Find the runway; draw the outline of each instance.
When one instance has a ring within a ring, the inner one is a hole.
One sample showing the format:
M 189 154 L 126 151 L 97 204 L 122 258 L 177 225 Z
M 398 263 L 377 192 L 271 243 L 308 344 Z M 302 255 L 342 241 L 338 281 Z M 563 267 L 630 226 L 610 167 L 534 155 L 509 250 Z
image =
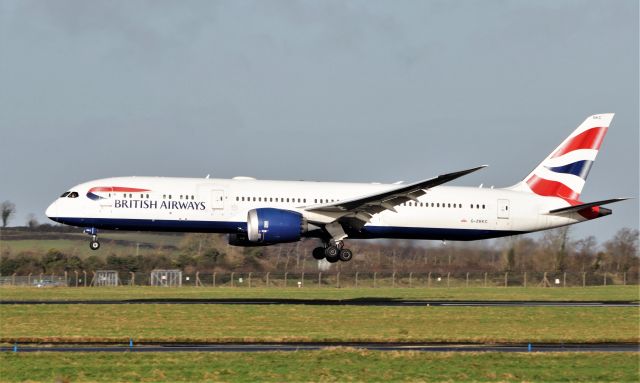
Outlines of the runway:
M 449 352 L 640 352 L 640 345 L 624 343 L 586 344 L 528 344 L 399 344 L 369 343 L 335 343 L 271 343 L 199 344 L 170 343 L 158 344 L 134 344 L 130 345 L 114 344 L 110 345 L 72 344 L 45 344 L 4 346 L 0 347 L 0 352 L 162 352 L 268 352 L 279 351 L 283 352 L 302 351 L 315 351 L 329 348 L 342 347 L 362 350 L 381 351 Z
M 155 298 L 143 299 L 113 300 L 62 300 L 28 301 L 5 300 L 0 301 L 0 305 L 112 305 L 135 304 L 201 304 L 224 305 L 299 305 L 322 306 L 371 306 L 394 307 L 511 307 L 640 307 L 640 303 L 636 301 L 499 301 L 436 300 L 407 300 L 375 297 L 377 298 L 333 299 L 271 299 L 267 298 L 253 299 L 221 298 L 187 299 L 183 298 L 169 299 L 159 299 Z

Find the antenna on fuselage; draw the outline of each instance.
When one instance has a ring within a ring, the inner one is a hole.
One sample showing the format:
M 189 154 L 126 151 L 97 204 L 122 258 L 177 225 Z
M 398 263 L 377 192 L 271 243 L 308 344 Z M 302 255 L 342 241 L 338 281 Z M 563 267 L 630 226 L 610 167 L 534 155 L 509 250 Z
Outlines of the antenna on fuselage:
M 205 179 L 209 179 L 210 178 L 210 174 L 207 174 L 205 178 Z

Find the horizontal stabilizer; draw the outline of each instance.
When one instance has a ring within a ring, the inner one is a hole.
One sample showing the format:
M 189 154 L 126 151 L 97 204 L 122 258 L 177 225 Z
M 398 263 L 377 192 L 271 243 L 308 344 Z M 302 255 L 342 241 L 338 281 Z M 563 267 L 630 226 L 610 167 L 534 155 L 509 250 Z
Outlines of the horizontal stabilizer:
M 579 212 L 579 211 L 593 207 L 599 206 L 616 202 L 624 201 L 630 198 L 615 198 L 606 200 L 598 201 L 572 206 L 556 209 L 549 211 L 549 214 L 563 214 Z

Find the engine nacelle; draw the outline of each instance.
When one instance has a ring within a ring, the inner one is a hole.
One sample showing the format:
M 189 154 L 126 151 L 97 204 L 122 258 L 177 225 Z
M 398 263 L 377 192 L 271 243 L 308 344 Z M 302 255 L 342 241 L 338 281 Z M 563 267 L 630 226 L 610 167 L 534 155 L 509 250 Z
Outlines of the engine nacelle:
M 232 246 L 247 247 L 258 247 L 272 245 L 269 243 L 253 242 L 248 240 L 246 233 L 233 233 L 228 235 L 228 244 Z
M 300 213 L 293 211 L 271 208 L 257 208 L 249 211 L 247 221 L 247 239 L 254 243 L 261 243 L 270 244 L 277 243 L 296 242 L 301 238 L 301 234 L 306 231 L 306 221 Z

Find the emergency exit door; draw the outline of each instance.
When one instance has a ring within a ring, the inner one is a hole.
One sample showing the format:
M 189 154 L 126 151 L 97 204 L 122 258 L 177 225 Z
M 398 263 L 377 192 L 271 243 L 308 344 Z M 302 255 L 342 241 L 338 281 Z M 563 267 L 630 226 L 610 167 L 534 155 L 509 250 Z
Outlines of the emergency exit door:
M 224 191 L 222 190 L 211 190 L 210 193 L 210 199 L 211 209 L 217 210 L 219 209 L 223 209 L 224 207 Z
M 505 199 L 499 199 L 497 204 L 498 208 L 497 218 L 500 219 L 509 219 L 510 217 L 509 204 L 509 200 Z

